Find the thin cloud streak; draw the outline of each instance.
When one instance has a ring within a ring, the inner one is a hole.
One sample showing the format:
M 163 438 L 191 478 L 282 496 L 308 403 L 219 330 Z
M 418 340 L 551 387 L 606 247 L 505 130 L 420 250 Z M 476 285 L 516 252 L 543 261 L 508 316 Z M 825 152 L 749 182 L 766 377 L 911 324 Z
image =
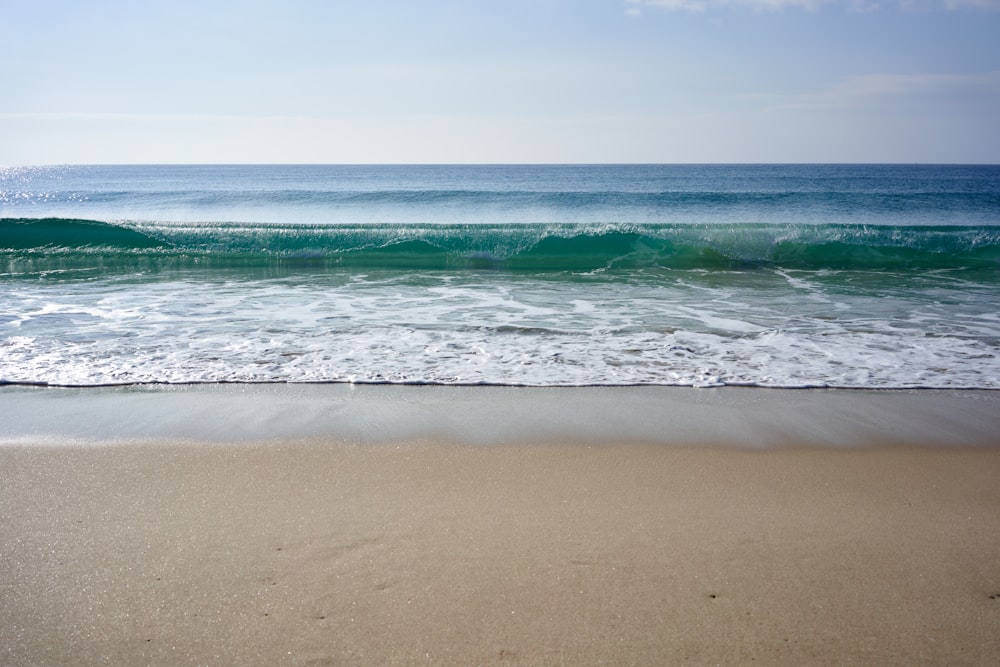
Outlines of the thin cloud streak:
M 639 16 L 643 7 L 669 11 L 684 11 L 694 13 L 732 9 L 746 9 L 762 12 L 774 12 L 789 9 L 816 11 L 827 6 L 840 6 L 852 11 L 874 11 L 887 6 L 905 10 L 925 11 L 944 10 L 948 11 L 971 10 L 1000 11 L 1000 0 L 899 0 L 883 3 L 873 0 L 625 0 L 627 15 Z
M 818 92 L 786 98 L 784 102 L 773 105 L 771 109 L 829 109 L 845 107 L 855 107 L 892 98 L 919 96 L 932 96 L 936 99 L 954 102 L 968 95 L 978 93 L 989 95 L 1000 107 L 1000 71 L 973 74 L 923 74 L 911 75 L 875 74 L 854 76 Z

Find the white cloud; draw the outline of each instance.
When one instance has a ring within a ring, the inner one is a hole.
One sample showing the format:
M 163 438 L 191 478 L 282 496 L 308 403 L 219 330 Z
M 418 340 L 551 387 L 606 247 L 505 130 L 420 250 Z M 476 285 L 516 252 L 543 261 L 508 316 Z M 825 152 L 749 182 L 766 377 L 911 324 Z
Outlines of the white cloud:
M 879 8 L 883 4 L 877 0 L 625 0 L 626 13 L 632 16 L 640 15 L 642 8 L 651 7 L 671 11 L 703 12 L 731 8 L 742 8 L 758 11 L 780 11 L 786 9 L 800 9 L 814 11 L 824 6 L 841 6 L 853 11 L 868 11 Z M 903 9 L 929 10 L 942 9 L 949 10 L 972 9 L 1000 11 L 1000 0 L 886 0 L 885 4 Z
M 1000 0 L 923 0 L 919 1 L 912 3 L 918 6 L 923 6 L 931 8 L 942 5 L 947 9 L 957 10 L 967 8 L 1000 11 Z M 903 0 L 899 3 L 905 7 L 908 3 Z
M 633 13 L 642 7 L 656 7 L 671 11 L 681 11 L 698 12 L 731 7 L 745 7 L 757 10 L 778 10 L 790 7 L 796 8 L 815 9 L 824 4 L 831 2 L 831 0 L 625 0 L 627 6 Z

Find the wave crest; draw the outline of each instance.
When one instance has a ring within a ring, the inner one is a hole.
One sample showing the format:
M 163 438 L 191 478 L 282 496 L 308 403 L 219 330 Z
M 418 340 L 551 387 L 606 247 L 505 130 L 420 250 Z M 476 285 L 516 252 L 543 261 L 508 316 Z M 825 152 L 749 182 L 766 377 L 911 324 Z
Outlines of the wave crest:
M 46 263 L 88 262 L 98 257 L 118 259 L 117 270 L 128 270 L 129 258 L 147 263 L 154 260 L 162 268 L 179 268 L 195 262 L 202 268 L 214 266 L 264 266 L 306 264 L 312 267 L 471 269 L 489 268 L 516 271 L 580 271 L 646 268 L 691 269 L 751 269 L 755 268 L 891 270 L 920 269 L 1000 269 L 1000 226 L 904 226 L 740 224 L 661 225 L 651 224 L 476 224 L 453 225 L 373 224 L 355 225 L 116 222 L 56 218 L 32 219 L 0 219 L 0 252 L 10 266 L 30 259 L 35 270 L 44 270 Z

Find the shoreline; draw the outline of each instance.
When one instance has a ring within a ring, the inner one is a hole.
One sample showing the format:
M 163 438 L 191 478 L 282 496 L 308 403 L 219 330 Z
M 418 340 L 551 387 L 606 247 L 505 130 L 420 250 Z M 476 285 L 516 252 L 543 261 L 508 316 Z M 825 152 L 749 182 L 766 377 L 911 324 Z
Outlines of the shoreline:
M 0 662 L 11 665 L 196 664 L 306 665 L 627 664 L 993 664 L 1000 653 L 1000 409 L 1000 392 L 697 389 L 549 390 L 479 388 L 278 386 L 81 390 L 0 388 Z
M 782 446 L 852 447 L 894 444 L 900 445 L 993 447 L 1000 443 L 1000 390 L 775 389 L 750 387 L 699 388 L 652 386 L 596 387 L 545 387 L 317 384 L 203 384 L 62 388 L 9 385 L 0 388 L 0 446 L 32 442 L 94 444 L 147 440 L 218 443 L 313 439 L 369 444 L 429 440 L 481 445 L 567 442 L 589 443 L 612 442 L 763 448 Z

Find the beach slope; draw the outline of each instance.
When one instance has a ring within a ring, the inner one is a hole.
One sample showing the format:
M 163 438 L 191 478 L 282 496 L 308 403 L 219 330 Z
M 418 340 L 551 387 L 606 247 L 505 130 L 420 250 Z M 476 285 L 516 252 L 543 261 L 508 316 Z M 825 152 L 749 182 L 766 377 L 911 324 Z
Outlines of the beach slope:
M 369 443 L 330 435 L 234 442 L 155 439 L 75 443 L 44 434 L 11 439 L 0 450 L 0 663 L 11 665 L 66 664 L 772 664 L 996 664 L 1000 643 L 1000 447 L 921 442 L 845 442 L 845 446 L 746 446 L 627 441 L 542 441 L 477 445 L 452 439 L 413 438 Z M 970 412 L 982 412 L 981 432 L 995 417 L 970 395 Z

